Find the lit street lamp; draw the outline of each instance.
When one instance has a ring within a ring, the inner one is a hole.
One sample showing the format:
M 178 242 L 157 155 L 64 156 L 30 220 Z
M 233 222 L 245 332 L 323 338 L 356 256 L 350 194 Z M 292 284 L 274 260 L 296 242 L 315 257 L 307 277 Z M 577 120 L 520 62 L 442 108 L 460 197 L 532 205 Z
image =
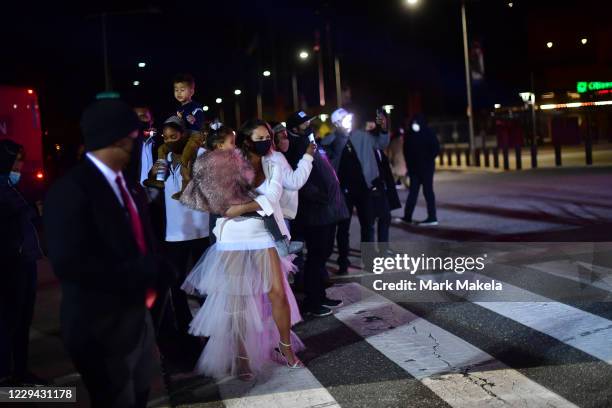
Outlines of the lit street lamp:
M 535 100 L 535 94 L 532 92 L 520 92 L 519 95 L 523 101 L 526 108 L 531 106 L 532 126 L 531 149 L 531 164 L 532 168 L 537 168 L 537 145 L 536 140 L 537 136 L 536 123 Z M 533 85 L 533 75 L 532 77 L 532 87 Z
M 237 129 L 240 126 L 241 122 L 240 101 L 239 97 L 242 93 L 241 89 L 237 89 L 233 92 L 236 96 L 235 103 L 235 108 L 236 126 Z
M 466 114 L 468 119 L 469 141 L 469 147 L 471 162 L 475 163 L 474 129 L 473 116 L 472 94 L 471 87 L 471 71 L 469 57 L 469 51 L 467 31 L 466 0 L 461 0 L 461 7 L 462 29 L 463 38 L 464 58 L 466 84 L 467 98 L 467 105 Z M 410 6 L 416 6 L 419 2 L 419 0 L 407 0 L 406 3 Z
M 258 92 L 256 96 L 257 113 L 257 117 L 259 118 L 263 118 L 263 95 L 262 97 L 263 89 L 263 82 L 261 77 L 260 77 L 258 83 L 259 81 L 258 88 Z M 264 70 L 262 74 L 264 76 L 263 77 L 267 78 L 271 76 L 271 71 L 269 70 Z
M 222 98 L 218 97 L 215 101 L 219 105 L 219 118 L 221 122 L 224 122 L 224 111 L 222 106 L 221 105 L 223 101 Z
M 292 87 L 293 99 L 294 111 L 298 111 L 299 109 L 298 85 L 297 76 L 295 70 L 292 73 Z M 309 58 L 310 54 L 307 51 L 304 50 L 300 51 L 298 55 L 300 60 L 305 61 Z
M 144 62 L 139 62 L 138 65 L 139 68 L 144 68 L 146 67 L 146 63 Z

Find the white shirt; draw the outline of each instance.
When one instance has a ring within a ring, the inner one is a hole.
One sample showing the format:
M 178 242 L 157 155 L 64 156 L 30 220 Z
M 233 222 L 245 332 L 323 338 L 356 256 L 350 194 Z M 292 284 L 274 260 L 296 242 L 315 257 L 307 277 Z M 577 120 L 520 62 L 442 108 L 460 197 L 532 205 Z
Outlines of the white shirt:
M 290 219 L 294 219 L 297 213 L 299 201 L 298 196 L 298 190 L 302 188 L 309 178 L 313 165 L 313 156 L 305 153 L 302 158 L 298 163 L 297 167 L 294 171 L 282 153 L 274 150 L 270 155 L 266 156 L 280 168 L 282 175 L 283 192 L 279 202 L 284 218 Z
M 171 196 L 175 193 L 181 191 L 182 185 L 181 166 L 179 165 L 173 168 L 170 164 L 169 169 L 169 175 L 165 182 L 164 194 L 165 196 L 166 218 L 166 235 L 165 240 L 169 242 L 178 242 L 204 238 L 209 236 L 209 213 L 200 211 L 193 210 L 185 206 L 178 200 L 173 199 Z M 172 153 L 169 153 L 167 157 L 168 162 L 172 163 Z M 199 148 L 197 156 L 201 155 L 206 150 Z
M 153 153 L 152 149 L 153 145 L 153 137 L 151 136 L 143 141 L 141 156 L 141 170 L 140 183 L 142 184 L 148 177 L 149 172 L 153 166 Z
M 125 207 L 121 193 L 116 181 L 117 176 L 120 176 L 122 185 L 128 193 L 134 209 L 135 207 L 136 211 L 138 211 L 137 207 L 134 202 L 125 183 L 125 180 L 123 176 L 122 172 L 116 172 L 109 167 L 104 163 L 97 158 L 91 153 L 87 152 L 86 154 L 87 158 L 91 160 L 93 164 L 97 167 L 104 176 L 112 189 L 121 205 Z

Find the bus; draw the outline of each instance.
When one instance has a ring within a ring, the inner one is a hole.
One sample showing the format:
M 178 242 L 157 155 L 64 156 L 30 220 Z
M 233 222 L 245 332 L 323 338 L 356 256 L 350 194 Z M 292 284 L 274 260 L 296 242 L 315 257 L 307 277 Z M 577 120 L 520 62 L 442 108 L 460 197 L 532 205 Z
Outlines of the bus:
M 45 183 L 45 173 L 43 167 L 43 145 L 39 105 L 36 91 L 32 88 L 3 85 L 0 85 L 0 139 L 10 139 L 22 145 L 25 151 L 25 158 L 19 188 L 25 193 L 31 193 L 36 195 L 42 191 Z

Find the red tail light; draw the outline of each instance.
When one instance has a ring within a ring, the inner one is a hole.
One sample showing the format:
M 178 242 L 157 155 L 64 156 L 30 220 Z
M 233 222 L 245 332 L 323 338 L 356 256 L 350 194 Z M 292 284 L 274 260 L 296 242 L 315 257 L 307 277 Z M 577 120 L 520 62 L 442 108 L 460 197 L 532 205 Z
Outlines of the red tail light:
M 39 180 L 43 180 L 44 178 L 44 173 L 42 171 L 38 171 L 36 174 L 36 179 Z

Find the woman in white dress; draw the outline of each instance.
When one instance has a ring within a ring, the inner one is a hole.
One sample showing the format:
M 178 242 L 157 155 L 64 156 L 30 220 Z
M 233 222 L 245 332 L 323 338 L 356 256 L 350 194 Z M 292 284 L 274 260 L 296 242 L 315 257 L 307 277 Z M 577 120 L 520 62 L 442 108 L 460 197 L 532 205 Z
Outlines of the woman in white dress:
M 218 240 L 203 256 L 186 279 L 182 287 L 186 292 L 207 295 L 206 301 L 193 320 L 190 326 L 190 334 L 210 338 L 196 366 L 196 371 L 217 378 L 222 378 L 228 375 L 237 375 L 240 379 L 249 380 L 262 369 L 267 361 L 273 359 L 292 368 L 302 368 L 303 364 L 294 353 L 303 349 L 303 344 L 291 330 L 291 326 L 302 320 L 296 302 L 287 280 L 287 274 L 293 270 L 290 259 L 279 257 L 272 235 L 266 229 L 261 216 L 273 214 L 283 235 L 289 236 L 279 203 L 283 191 L 281 169 L 269 158 L 272 132 L 266 122 L 259 120 L 247 121 L 238 132 L 237 143 L 254 170 L 254 179 L 252 185 L 258 195 L 253 201 L 230 206 L 224 217 L 218 219 L 213 232 Z M 214 188 L 215 180 L 208 180 L 204 171 L 198 177 L 198 171 L 194 165 L 193 186 L 184 191 L 182 201 L 193 207 L 196 200 L 197 190 Z

